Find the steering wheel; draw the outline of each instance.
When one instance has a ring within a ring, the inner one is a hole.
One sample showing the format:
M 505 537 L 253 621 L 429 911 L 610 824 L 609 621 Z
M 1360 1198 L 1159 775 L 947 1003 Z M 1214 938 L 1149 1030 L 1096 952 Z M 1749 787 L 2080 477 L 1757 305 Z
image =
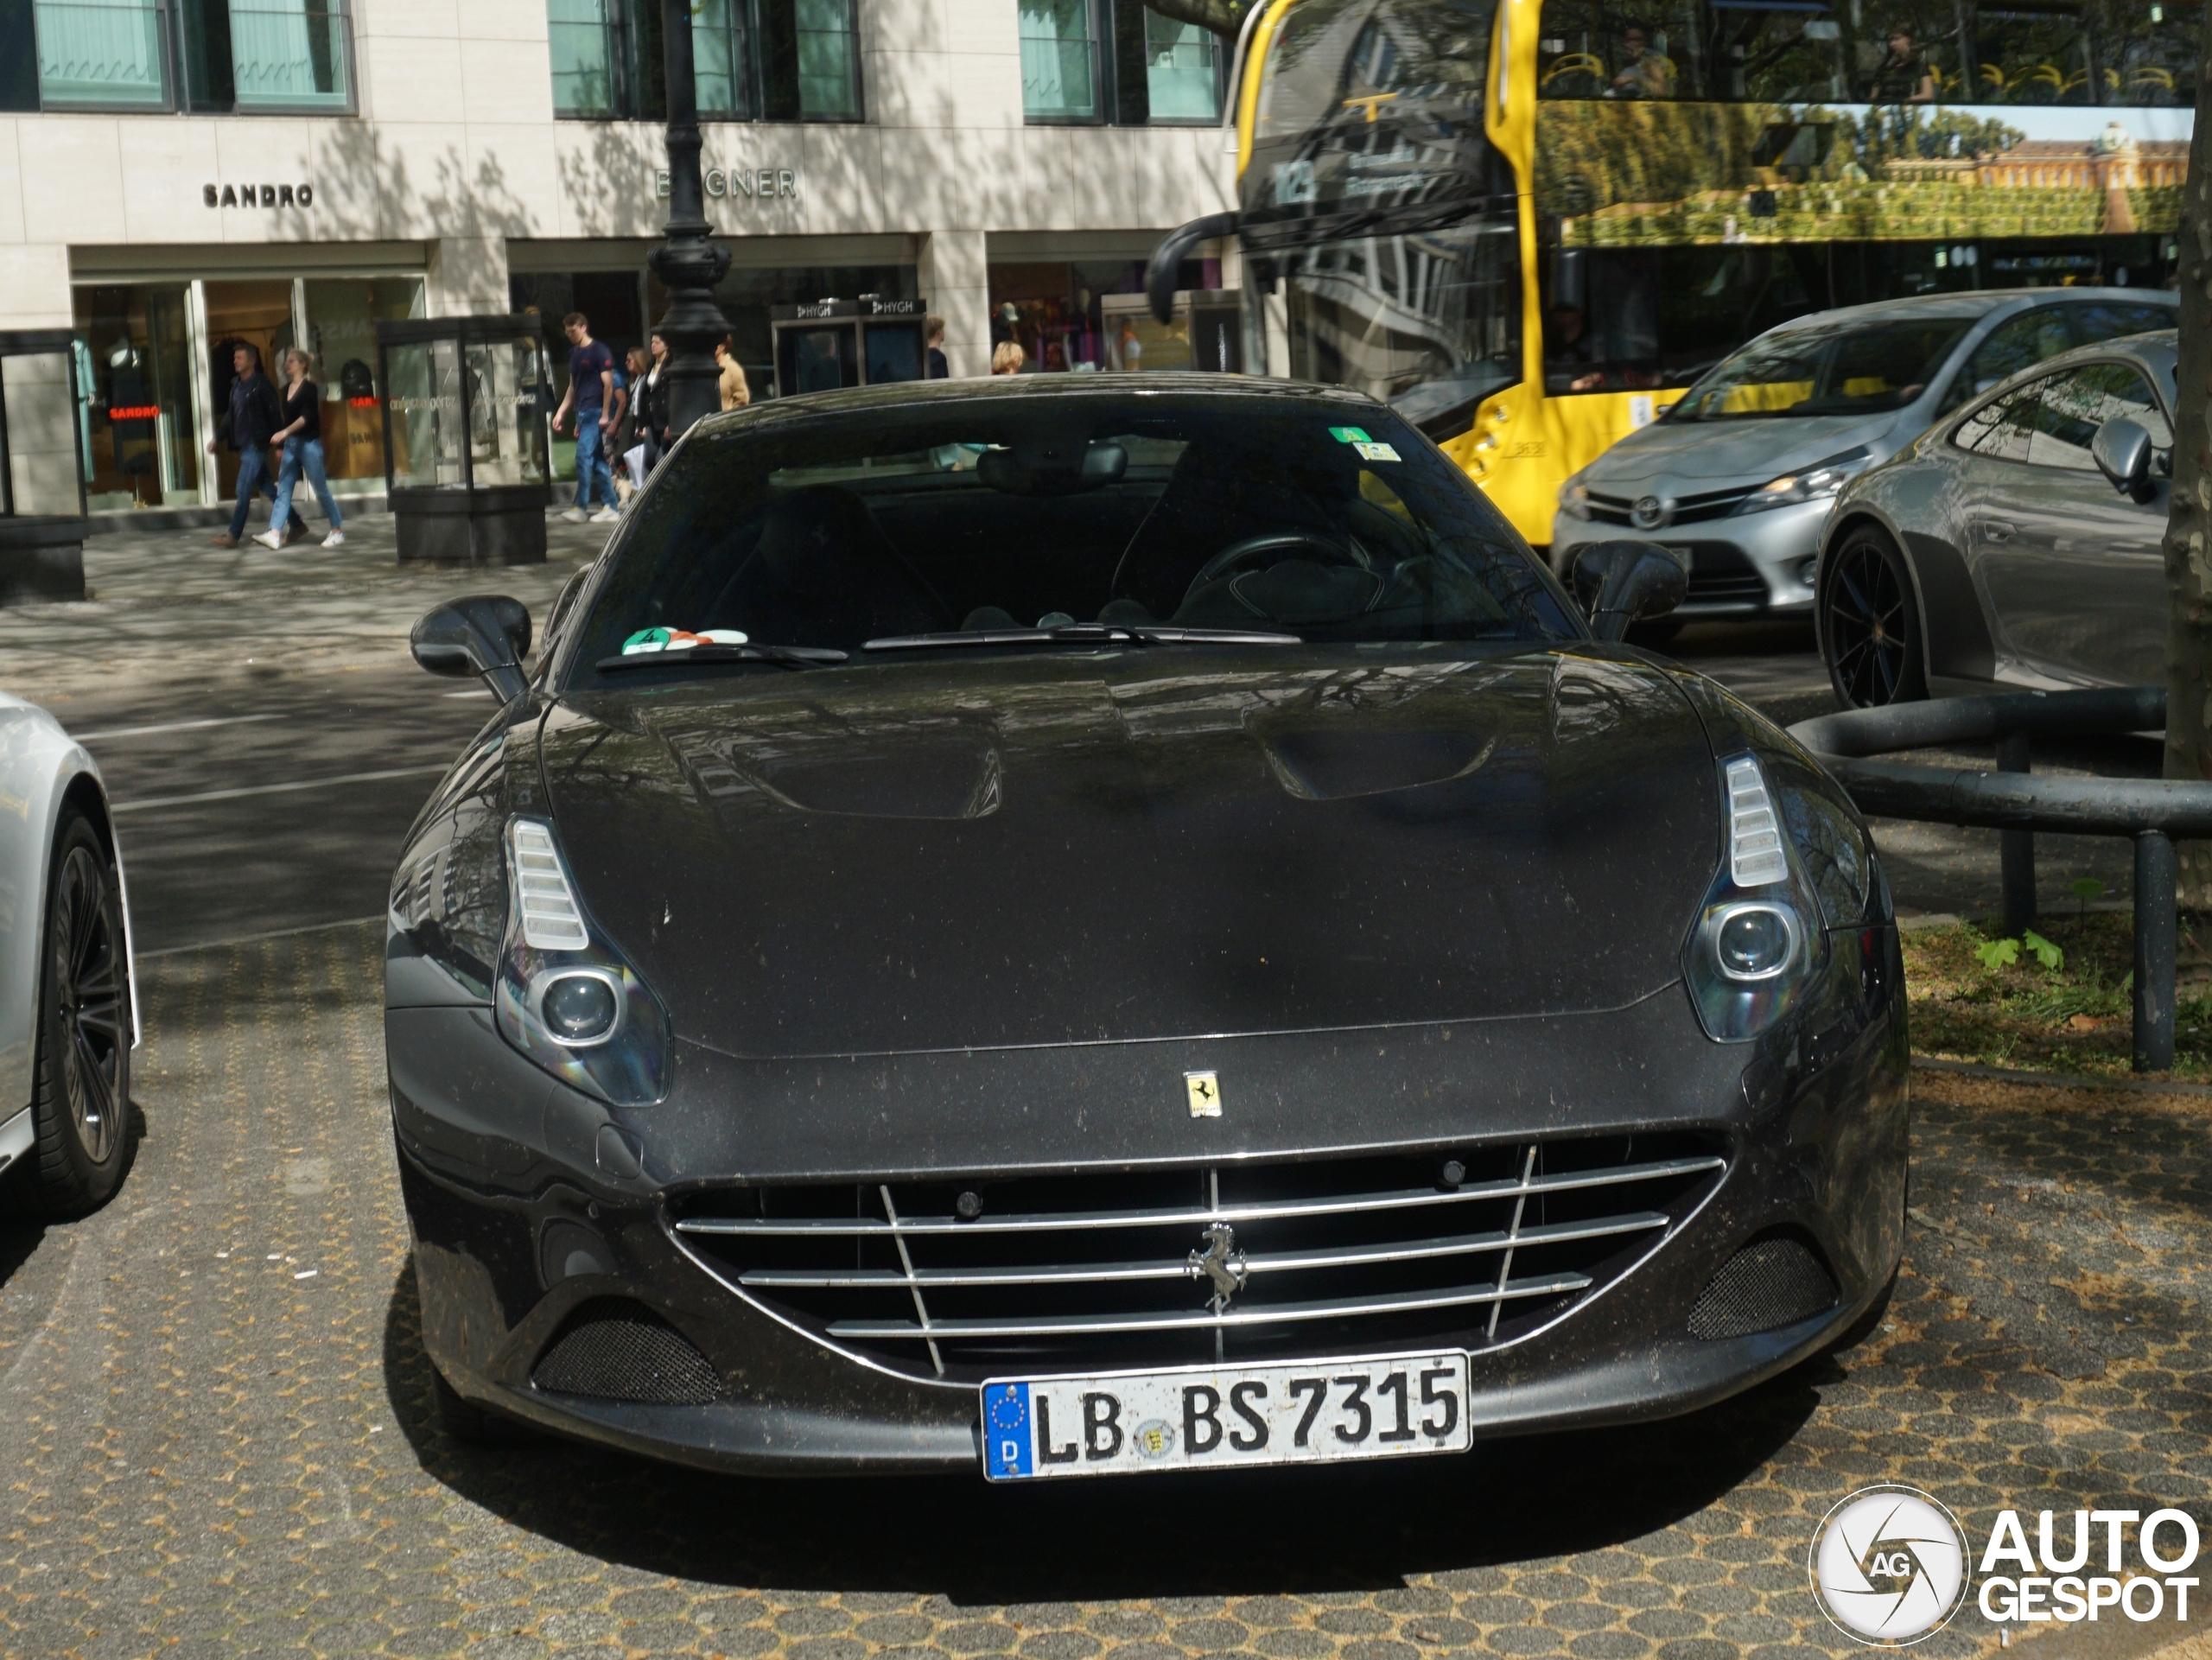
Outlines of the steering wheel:
M 1313 530 L 1294 528 L 1260 533 L 1237 541 L 1210 558 L 1193 578 L 1185 593 L 1185 601 L 1207 585 L 1247 565 L 1273 565 L 1294 551 L 1319 557 L 1323 563 L 1374 571 L 1373 563 L 1356 542 L 1339 542 Z

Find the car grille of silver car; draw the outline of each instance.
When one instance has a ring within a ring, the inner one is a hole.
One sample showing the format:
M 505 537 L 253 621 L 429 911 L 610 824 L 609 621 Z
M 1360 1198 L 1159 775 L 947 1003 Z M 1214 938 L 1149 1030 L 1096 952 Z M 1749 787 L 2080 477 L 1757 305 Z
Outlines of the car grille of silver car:
M 1557 1318 L 1630 1268 L 1718 1185 L 1727 1162 L 1719 1142 L 1695 1134 L 1664 1134 L 1480 1145 L 1404 1154 L 1102 1173 L 719 1188 L 687 1196 L 671 1209 L 668 1225 L 687 1252 L 742 1295 L 823 1342 L 904 1372 L 968 1382 L 1014 1371 L 1081 1370 L 1282 1358 L 1445 1345 L 1477 1349 L 1509 1342 Z
M 1751 487 L 1745 487 L 1677 498 L 1667 521 L 1668 527 L 1710 520 L 1727 516 L 1751 493 Z M 1634 499 L 1610 496 L 1592 491 L 1586 499 L 1591 518 L 1611 525 L 1633 525 L 1631 512 Z

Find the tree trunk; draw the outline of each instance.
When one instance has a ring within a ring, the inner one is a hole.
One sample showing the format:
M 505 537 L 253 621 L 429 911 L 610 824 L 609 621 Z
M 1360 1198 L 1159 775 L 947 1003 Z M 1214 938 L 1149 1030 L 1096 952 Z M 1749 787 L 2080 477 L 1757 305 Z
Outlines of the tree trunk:
M 2164 773 L 2171 779 L 2212 780 L 2212 157 L 2208 157 L 2208 139 L 2212 139 L 2212 3 L 2208 3 L 2200 59 L 2197 102 L 2179 233 L 2179 359 L 2170 518 L 2164 547 L 2169 594 L 2168 702 Z M 2177 897 L 2183 910 L 2212 911 L 2212 842 L 2182 843 Z
M 1248 0 L 1147 0 L 1147 8 L 1173 20 L 1197 25 L 1216 34 L 1233 48 L 1249 9 Z

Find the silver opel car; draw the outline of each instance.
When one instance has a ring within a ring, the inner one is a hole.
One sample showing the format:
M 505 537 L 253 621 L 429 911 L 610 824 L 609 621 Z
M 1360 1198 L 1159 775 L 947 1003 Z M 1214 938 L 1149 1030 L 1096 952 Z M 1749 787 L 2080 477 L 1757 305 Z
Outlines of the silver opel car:
M 1691 586 L 1674 620 L 1802 614 L 1811 611 L 1821 529 L 1836 494 L 1850 479 L 1896 454 L 1932 424 L 2015 373 L 2074 347 L 2177 324 L 2177 297 L 2154 289 L 2071 289 L 1940 294 L 1840 308 L 1781 325 L 1754 340 L 1707 372 L 1652 424 L 1630 435 L 1564 484 L 1550 551 L 1555 569 L 1567 569 L 1580 546 L 1630 532 L 1660 541 L 1688 556 Z

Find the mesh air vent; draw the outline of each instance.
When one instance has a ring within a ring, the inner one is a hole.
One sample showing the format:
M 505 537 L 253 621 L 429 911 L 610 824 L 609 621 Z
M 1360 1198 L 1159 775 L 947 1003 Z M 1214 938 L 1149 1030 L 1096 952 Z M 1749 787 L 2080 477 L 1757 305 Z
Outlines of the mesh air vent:
M 1813 1250 L 1796 1237 L 1780 1235 L 1756 1240 L 1739 1250 L 1709 1282 L 1694 1303 L 1687 1324 L 1692 1336 L 1703 1341 L 1737 1338 L 1786 1326 L 1834 1307 L 1839 1295 L 1833 1278 Z
M 538 1389 L 566 1394 L 662 1405 L 701 1405 L 722 1398 L 727 1392 L 722 1379 L 704 1356 L 674 1328 L 641 1305 L 618 1299 L 600 1299 L 586 1303 L 575 1312 L 534 1367 L 531 1382 Z

